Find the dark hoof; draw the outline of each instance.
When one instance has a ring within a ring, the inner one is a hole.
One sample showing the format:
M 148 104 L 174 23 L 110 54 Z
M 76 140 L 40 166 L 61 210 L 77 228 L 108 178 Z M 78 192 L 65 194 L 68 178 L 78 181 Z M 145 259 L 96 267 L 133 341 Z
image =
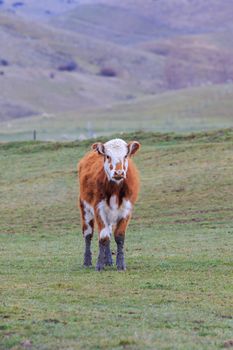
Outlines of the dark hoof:
M 98 271 L 99 272 L 104 270 L 104 264 L 101 264 L 97 263 L 96 266 L 96 271 Z
M 119 271 L 124 271 L 126 270 L 126 266 L 124 258 L 124 255 L 123 254 L 119 254 L 118 252 L 116 262 L 118 272 Z
M 117 270 L 120 271 L 126 271 L 126 265 L 124 264 L 122 265 L 117 265 Z
M 105 253 L 104 262 L 106 266 L 113 266 L 112 253 L 110 247 L 110 241 L 108 241 L 105 249 Z
M 91 243 L 92 235 L 89 235 L 85 237 L 85 244 L 84 261 L 84 267 L 88 267 L 92 266 L 92 260 Z
M 84 265 L 85 267 L 89 267 L 92 266 L 92 258 L 91 254 L 85 254 L 84 257 Z
M 101 271 L 103 270 L 105 265 L 106 265 L 106 258 L 109 262 L 108 256 L 109 258 L 109 242 L 108 240 L 104 241 L 100 240 L 99 243 L 99 253 L 96 266 L 96 271 Z
M 113 264 L 112 255 L 108 255 L 106 256 L 105 257 L 105 265 L 108 266 L 113 266 Z

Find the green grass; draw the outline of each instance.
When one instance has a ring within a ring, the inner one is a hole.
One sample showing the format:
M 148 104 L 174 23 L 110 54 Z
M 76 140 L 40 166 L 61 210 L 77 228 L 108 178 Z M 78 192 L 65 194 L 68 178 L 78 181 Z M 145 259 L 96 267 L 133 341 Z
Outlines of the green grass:
M 0 238 L 0 349 L 22 350 L 27 348 L 39 350 L 88 349 L 221 349 L 228 346 L 233 336 L 233 215 L 232 193 L 233 173 L 232 157 L 233 129 L 212 132 L 188 135 L 143 133 L 122 136 L 126 139 L 138 139 L 142 144 L 141 152 L 135 159 L 141 174 L 141 193 L 127 233 L 126 246 L 126 259 L 128 270 L 124 273 L 118 273 L 114 267 L 100 273 L 82 267 L 83 241 L 81 236 L 79 214 L 76 208 L 77 191 L 76 176 L 76 163 L 89 148 L 91 142 L 55 143 L 28 142 L 0 144 L 0 195 L 1 199 Z M 95 262 L 97 255 L 97 240 L 96 235 L 93 244 L 93 254 Z

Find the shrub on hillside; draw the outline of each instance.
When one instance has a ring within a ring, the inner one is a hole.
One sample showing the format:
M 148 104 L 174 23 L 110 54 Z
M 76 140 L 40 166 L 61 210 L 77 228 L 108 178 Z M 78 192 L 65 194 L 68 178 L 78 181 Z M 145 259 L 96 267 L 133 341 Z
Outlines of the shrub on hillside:
M 9 62 L 5 59 L 0 59 L 0 65 L 3 66 L 8 66 L 9 64 Z
M 15 2 L 11 5 L 14 7 L 19 7 L 24 6 L 24 2 L 22 2 L 18 1 L 20 2 Z
M 117 70 L 111 67 L 102 67 L 100 70 L 99 75 L 107 77 L 114 77 L 118 76 L 118 72 L 116 71 Z
M 77 70 L 78 66 L 76 62 L 74 61 L 71 61 L 67 62 L 59 66 L 58 65 L 58 70 L 61 71 L 69 71 L 69 72 Z

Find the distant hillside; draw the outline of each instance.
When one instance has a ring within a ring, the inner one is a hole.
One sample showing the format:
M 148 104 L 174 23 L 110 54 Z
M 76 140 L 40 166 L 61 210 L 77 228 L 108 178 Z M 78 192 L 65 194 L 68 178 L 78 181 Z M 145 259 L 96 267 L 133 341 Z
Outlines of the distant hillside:
M 141 44 L 139 47 L 155 55 L 159 55 L 164 58 L 163 86 L 169 90 L 183 88 L 190 86 L 199 86 L 205 84 L 216 84 L 231 83 L 233 80 L 233 47 L 228 40 L 228 46 L 222 43 L 227 42 L 228 34 L 229 33 L 223 32 L 220 34 L 198 35 L 178 37 L 171 39 L 153 41 Z M 218 42 L 220 37 L 222 42 Z
M 44 24 L 31 22 L 11 14 L 0 14 L 0 23 L 1 27 L 0 38 L 2 44 L 1 59 L 8 63 L 0 65 L 0 79 L 2 90 L 0 101 L 1 105 L 0 114 L 1 120 L 16 118 L 23 116 L 23 112 L 28 116 L 43 113 L 54 113 L 98 106 L 102 106 L 134 98 L 142 94 L 161 92 L 162 68 L 163 63 L 160 57 L 137 49 L 121 47 L 117 45 L 96 40 L 80 34 L 70 32 Z
M 141 0 L 127 0 L 123 1 L 111 0 L 104 0 L 96 1 L 94 0 L 93 3 L 101 3 L 116 6 L 140 13 L 140 15 L 154 20 L 154 23 L 159 23 L 170 28 L 170 35 L 174 34 L 174 30 L 184 34 L 192 34 L 212 32 L 216 32 L 220 30 L 227 30 L 232 29 L 232 25 L 233 4 L 231 0 L 208 0 L 204 1 L 200 0 L 149 0 L 145 1 Z
M 46 21 L 49 18 L 65 12 L 70 10 L 75 7 L 80 3 L 80 0 L 23 0 L 19 1 L 7 0 L 0 0 L 0 9 L 12 14 L 20 15 L 25 17 L 42 21 Z
M 84 110 L 57 113 L 56 115 L 50 114 L 45 114 L 31 118 L 23 118 L 6 122 L 1 124 L 0 139 L 4 141 L 11 140 L 31 140 L 33 136 L 33 130 L 37 130 L 37 138 L 40 140 L 72 140 L 104 135 L 108 135 L 120 132 L 130 132 L 138 130 L 168 132 L 170 131 L 189 132 L 197 130 L 209 130 L 233 127 L 233 118 L 232 114 L 233 108 L 233 84 L 211 86 L 192 88 L 182 90 L 165 92 L 156 96 L 145 96 L 134 100 L 130 100 L 105 107 L 91 108 Z
M 228 41 L 229 34 L 233 32 L 233 1 L 227 1 L 213 0 L 204 2 L 199 0 L 169 1 L 160 0 L 156 1 L 129 1 L 119 2 L 115 0 L 101 0 L 81 5 L 69 12 L 54 18 L 52 22 L 64 28 L 109 42 L 114 42 L 131 48 L 136 45 L 137 49 L 153 53 L 158 61 L 158 55 L 162 64 L 159 78 L 156 82 L 162 89 L 166 90 L 196 86 L 208 83 L 219 84 L 233 81 L 233 40 Z M 226 44 L 222 46 L 219 36 Z
M 198 0 L 149 0 L 145 1 L 141 0 L 127 0 L 123 1 L 113 0 L 91 0 L 87 3 L 81 4 L 71 11 L 60 15 L 55 21 L 64 27 L 83 33 L 106 40 L 114 41 L 118 43 L 128 44 L 155 39 L 173 37 L 184 35 L 194 35 L 199 34 L 214 33 L 225 30 L 229 31 L 233 29 L 232 19 L 233 17 L 233 4 L 231 0 L 208 0 L 204 1 Z
M 187 89 L 194 87 L 207 88 L 212 85 L 231 86 L 233 79 L 233 5 L 232 1 L 210 0 L 203 1 L 199 0 L 126 0 L 122 1 L 112 0 L 23 0 L 19 2 L 8 0 L 1 0 L 0 5 L 0 40 L 1 44 L 0 61 L 0 82 L 1 86 L 0 105 L 0 114 L 1 130 L 5 129 L 6 122 L 16 119 L 27 118 L 35 121 L 48 115 L 56 121 L 71 115 L 79 117 L 89 115 L 90 110 L 97 110 L 96 115 L 102 111 L 107 119 L 106 110 L 122 111 L 122 106 L 132 106 L 132 110 L 143 101 L 157 99 L 166 92 L 182 89 L 181 94 Z M 229 109 L 224 111 L 224 104 L 221 110 L 224 115 L 229 115 Z

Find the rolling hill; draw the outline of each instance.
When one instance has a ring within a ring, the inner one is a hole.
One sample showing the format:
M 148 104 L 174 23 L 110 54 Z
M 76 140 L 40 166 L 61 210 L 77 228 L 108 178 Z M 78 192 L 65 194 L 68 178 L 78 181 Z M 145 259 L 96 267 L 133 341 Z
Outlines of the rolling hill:
M 197 130 L 208 130 L 222 128 L 228 128 L 233 126 L 232 114 L 233 106 L 233 84 L 228 84 L 224 85 L 213 85 L 166 92 L 156 95 L 147 96 L 114 104 L 110 104 L 106 107 L 91 107 L 87 109 L 53 114 L 44 114 L 30 118 L 21 118 L 17 120 L 13 120 L 2 123 L 2 128 L 0 134 L 1 140 L 32 140 L 34 128 L 37 132 L 38 139 L 43 140 L 72 140 L 103 135 L 108 135 L 119 132 L 139 130 L 167 132 L 176 130 L 180 132 L 189 132 Z
M 0 14 L 0 21 L 2 29 L 0 33 L 1 42 L 5 43 L 1 54 L 8 65 L 0 67 L 2 72 L 1 78 L 2 93 L 1 97 L 8 105 L 27 106 L 29 110 L 35 110 L 34 114 L 74 110 L 86 107 L 103 105 L 130 98 L 132 94 L 136 95 L 159 89 L 156 85 L 155 81 L 159 80 L 160 58 L 154 58 L 152 54 L 133 49 L 119 47 L 114 43 L 106 46 L 104 42 L 42 24 L 35 23 L 10 15 Z M 104 76 L 105 73 L 101 74 L 101 69 L 107 69 L 110 65 L 116 76 L 112 77 Z M 5 113 L 5 108 L 1 108 L 2 119 L 10 119 L 12 115 Z M 69 65 L 74 62 L 76 66 L 69 71 Z M 147 72 L 143 74 L 145 67 Z M 156 63 L 157 68 L 153 69 Z M 140 78 L 144 75 L 143 81 Z M 17 118 L 17 114 L 12 117 Z
M 232 23 L 233 9 L 232 1 L 228 0 L 223 2 L 219 0 L 208 0 L 204 2 L 200 0 L 175 0 L 169 1 L 165 0 L 149 0 L 145 1 L 141 0 L 128 0 L 124 1 L 110 0 L 95 0 L 82 3 L 77 7 L 54 18 L 53 23 L 60 23 L 63 28 L 67 28 L 109 41 L 116 41 L 117 43 L 130 44 L 137 42 L 147 41 L 152 38 L 154 39 L 211 33 L 216 33 L 220 31 L 230 31 L 233 27 Z
M 53 120 L 53 130 L 57 129 L 56 136 L 69 133 L 72 128 L 87 129 L 83 126 L 88 121 L 93 125 L 99 122 L 94 120 L 100 115 L 105 125 L 114 125 L 109 131 L 122 124 L 123 114 L 125 127 L 133 127 L 131 120 L 135 119 L 134 127 L 146 129 L 151 126 L 155 130 L 189 130 L 204 127 L 210 128 L 217 127 L 232 126 L 233 120 L 229 107 L 232 98 L 233 62 L 232 18 L 233 14 L 233 5 L 231 1 L 210 0 L 203 2 L 198 0 L 166 1 L 145 1 L 140 0 L 119 2 L 115 0 L 58 1 L 52 0 L 38 2 L 34 0 L 17 2 L 6 0 L 1 2 L 0 25 L 1 52 L 0 57 L 0 82 L 1 86 L 0 107 L 0 130 L 2 135 L 13 134 L 35 128 L 41 130 L 40 120 Z M 228 93 L 219 107 L 215 109 L 215 101 L 207 103 L 209 112 L 204 119 L 202 112 L 194 118 L 193 107 L 185 108 L 191 98 L 181 98 L 194 93 L 191 101 L 196 101 L 196 95 L 201 97 L 197 104 L 202 105 L 202 91 L 218 91 L 217 96 L 224 95 L 227 89 Z M 172 106 L 154 120 L 154 110 L 160 111 L 159 104 Z M 179 108 L 182 112 L 178 117 L 173 106 L 181 99 L 184 105 Z M 128 120 L 128 109 L 132 110 L 132 118 Z M 136 111 L 150 111 L 144 116 Z M 95 132 L 99 132 L 104 129 L 100 124 Z M 55 132 L 50 129 L 45 134 L 50 135 Z M 165 101 L 164 96 L 170 100 Z

